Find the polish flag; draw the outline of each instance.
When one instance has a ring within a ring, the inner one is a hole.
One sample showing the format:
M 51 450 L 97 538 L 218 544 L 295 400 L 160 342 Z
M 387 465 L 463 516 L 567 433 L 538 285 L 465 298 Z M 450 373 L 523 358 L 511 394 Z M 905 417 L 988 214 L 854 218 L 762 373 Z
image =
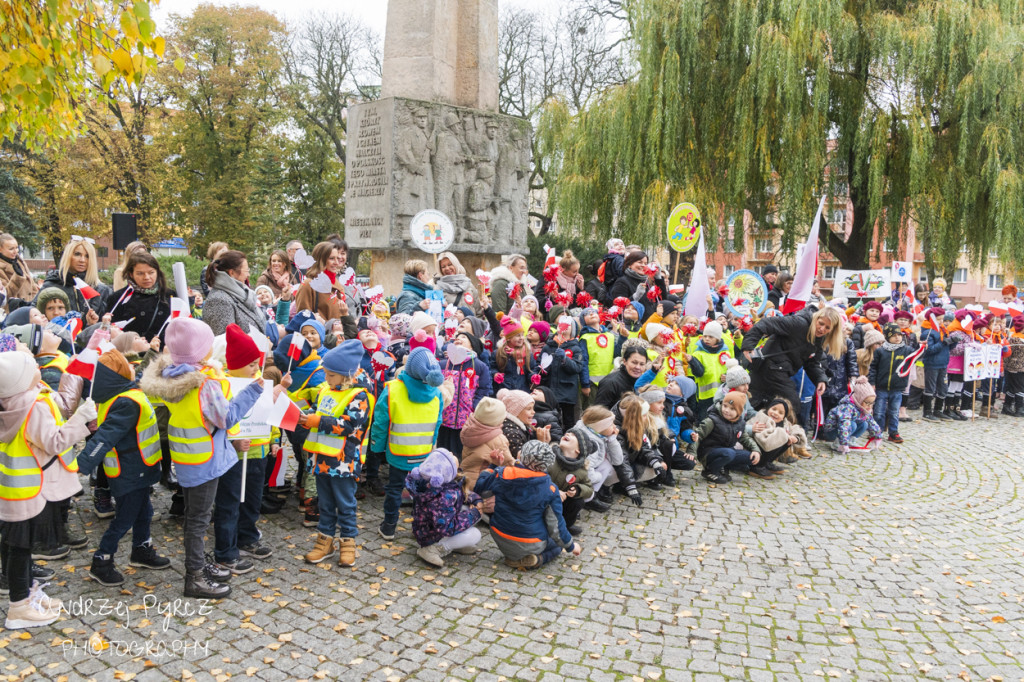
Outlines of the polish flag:
M 302 351 L 306 342 L 300 333 L 293 333 L 287 353 L 288 357 L 294 360 L 300 360 Z
M 288 431 L 294 431 L 301 416 L 301 410 L 286 395 L 281 394 L 271 408 L 268 415 L 268 423 L 272 425 Z
M 191 316 L 188 303 L 180 298 L 176 297 L 171 297 L 171 319 L 182 317 L 190 318 Z
M 821 199 L 806 243 L 797 266 L 793 283 L 782 309 L 783 315 L 797 312 L 805 307 L 809 299 L 813 286 L 814 279 L 817 274 L 819 227 L 824 207 L 825 199 L 824 194 Z
M 82 318 L 68 318 L 63 326 L 68 329 L 71 335 L 72 340 L 75 339 L 82 328 L 83 323 Z
M 134 289 L 130 284 L 122 295 L 114 305 L 108 312 L 112 314 L 116 308 L 120 305 L 129 301 L 133 297 Z
M 279 447 L 275 450 L 274 458 L 275 457 L 268 485 L 271 487 L 282 487 L 286 485 L 287 479 L 287 458 L 283 448 Z
M 71 358 L 65 371 L 91 381 L 93 379 L 99 354 L 96 350 L 87 348 Z
M 83 280 L 77 277 L 74 277 L 74 283 L 75 287 L 83 296 L 87 300 L 100 296 L 99 292 L 93 288 Z

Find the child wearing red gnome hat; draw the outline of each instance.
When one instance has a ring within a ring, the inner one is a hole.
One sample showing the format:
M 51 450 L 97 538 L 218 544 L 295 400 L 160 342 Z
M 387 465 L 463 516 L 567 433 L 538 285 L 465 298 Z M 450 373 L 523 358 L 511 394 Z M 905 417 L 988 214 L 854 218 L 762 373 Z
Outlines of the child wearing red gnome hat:
M 280 432 L 273 428 L 268 436 L 251 437 L 249 450 L 238 453 L 238 462 L 220 477 L 214 505 L 215 561 L 236 575 L 251 571 L 255 567 L 252 559 L 266 560 L 274 551 L 260 542 L 261 534 L 256 525 L 260 516 L 265 478 L 264 465 L 273 440 L 280 437 Z M 226 326 L 226 376 L 263 381 L 262 369 L 265 356 L 250 337 L 235 323 Z M 286 374 L 282 379 L 280 387 L 275 387 L 275 397 L 291 384 L 291 376 Z M 243 459 L 247 459 L 244 482 L 242 478 Z M 244 484 L 245 501 L 240 500 Z

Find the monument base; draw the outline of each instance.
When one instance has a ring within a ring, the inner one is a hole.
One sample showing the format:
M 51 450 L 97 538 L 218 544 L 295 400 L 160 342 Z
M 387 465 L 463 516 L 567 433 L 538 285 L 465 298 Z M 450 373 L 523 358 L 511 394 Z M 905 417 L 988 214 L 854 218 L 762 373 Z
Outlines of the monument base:
M 417 259 L 425 261 L 428 265 L 428 272 L 432 275 L 439 274 L 435 256 L 415 249 L 373 249 L 370 273 L 370 281 L 375 285 L 383 285 L 384 291 L 397 296 L 401 290 L 404 274 L 404 267 L 407 260 Z M 475 274 L 478 268 L 488 272 L 500 264 L 502 255 L 489 253 L 453 252 L 464 267 L 468 276 L 480 292 L 481 288 Z

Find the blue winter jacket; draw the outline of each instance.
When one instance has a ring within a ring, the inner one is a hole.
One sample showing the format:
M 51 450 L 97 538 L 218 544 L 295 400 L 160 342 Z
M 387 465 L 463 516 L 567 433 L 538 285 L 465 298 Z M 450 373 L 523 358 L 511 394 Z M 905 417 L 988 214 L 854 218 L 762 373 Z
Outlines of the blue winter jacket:
M 416 312 L 422 310 L 420 303 L 426 299 L 426 292 L 432 289 L 431 285 L 424 282 L 413 276 L 406 274 L 403 278 L 403 287 L 395 303 L 396 313 L 403 313 L 411 316 Z
M 500 536 L 511 541 L 527 543 L 531 542 L 550 541 L 568 551 L 573 548 L 573 539 L 567 528 L 563 517 L 561 500 L 556 486 L 546 473 L 534 471 L 517 465 L 510 467 L 500 467 L 495 470 L 485 469 L 480 475 L 475 486 L 475 492 L 480 495 L 491 490 L 496 498 L 495 509 L 490 518 L 490 529 Z
M 928 345 L 920 357 L 925 369 L 945 369 L 949 366 L 950 352 L 950 346 L 945 343 L 938 332 L 932 329 L 922 329 L 921 336 L 921 342 L 926 342 Z

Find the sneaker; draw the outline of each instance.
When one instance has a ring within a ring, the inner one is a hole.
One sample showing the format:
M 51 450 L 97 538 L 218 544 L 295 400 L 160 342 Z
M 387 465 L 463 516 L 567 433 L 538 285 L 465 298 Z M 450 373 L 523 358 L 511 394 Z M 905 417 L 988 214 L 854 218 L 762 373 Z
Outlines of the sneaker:
M 106 488 L 95 488 L 93 493 L 94 511 L 95 515 L 100 519 L 104 519 L 114 517 L 116 510 L 111 495 L 110 490 Z
M 185 579 L 184 596 L 189 598 L 208 599 L 216 599 L 225 598 L 231 594 L 231 587 L 215 580 L 211 578 L 208 571 L 205 569 L 197 573 L 187 573 Z
M 102 585 L 111 587 L 123 585 L 125 580 L 123 575 L 115 569 L 112 555 L 93 555 L 92 562 L 89 572 L 90 576 Z
M 904 442 L 904 439 L 898 433 L 890 434 L 887 441 L 899 444 Z
M 17 602 L 10 603 L 5 623 L 5 629 L 23 629 L 48 625 L 58 620 L 60 614 L 59 610 L 55 610 L 46 603 L 45 595 L 40 596 L 41 592 Z
M 312 564 L 317 564 L 334 556 L 335 550 L 335 545 L 334 538 L 318 532 L 314 548 L 304 556 L 306 562 Z
M 925 421 L 934 422 L 938 422 L 943 420 L 940 416 L 941 413 L 926 410 L 923 412 L 922 419 Z
M 218 561 L 217 565 L 229 571 L 231 575 L 241 575 L 253 571 L 255 568 L 255 564 L 248 559 L 239 557 L 238 559 L 231 561 Z
M 706 470 L 701 472 L 702 478 L 711 483 L 718 484 L 726 484 L 731 480 L 722 473 L 713 473 Z
M 205 559 L 204 572 L 211 581 L 218 582 L 224 582 L 229 581 L 232 575 L 231 571 L 217 563 L 211 553 L 205 553 Z
M 386 493 L 384 484 L 380 478 L 371 478 L 373 479 L 368 479 L 366 483 L 369 490 L 370 494 L 376 497 L 383 497 Z
M 260 560 L 265 560 L 273 555 L 273 550 L 270 548 L 258 542 L 257 543 L 239 547 L 239 552 L 241 556 L 247 557 Z
M 758 466 L 752 466 L 747 473 L 750 476 L 765 480 L 769 480 L 774 479 L 774 475 L 765 465 L 760 465 Z
M 350 537 L 348 538 L 340 538 L 338 541 L 338 564 L 342 567 L 351 567 L 355 565 L 356 551 L 356 543 L 355 538 Z
M 378 532 L 381 537 L 386 540 L 393 540 L 395 537 L 397 524 L 390 524 L 383 522 L 379 525 Z
M 31 567 L 31 576 L 33 580 L 46 581 L 51 579 L 57 574 L 53 569 L 33 563 Z
M 731 483 L 733 479 L 731 475 L 728 470 L 723 470 L 720 475 L 724 478 L 727 483 Z
M 318 526 L 320 517 L 319 512 L 318 497 L 308 498 L 304 511 L 304 517 L 302 523 L 303 526 L 307 528 L 313 528 Z
M 60 545 L 52 547 L 44 548 L 40 546 L 33 547 L 32 556 L 32 560 L 58 560 L 68 556 L 71 550 L 67 545 Z
M 505 564 L 510 567 L 519 569 L 520 568 L 525 569 L 537 567 L 540 563 L 540 560 L 538 556 L 534 554 L 527 554 L 527 555 L 518 560 L 514 560 L 506 558 L 505 560 Z
M 78 549 L 83 548 L 88 544 L 88 540 L 84 533 L 81 535 L 76 536 L 71 534 L 69 529 L 65 529 L 65 535 L 64 542 L 70 549 Z
M 435 567 L 440 568 L 444 567 L 445 563 L 443 557 L 441 547 L 436 543 L 428 546 L 418 548 L 416 553 L 418 557 L 428 564 Z
M 937 409 L 932 412 L 932 416 L 936 419 L 940 421 L 955 421 L 955 419 L 950 415 L 943 411 Z
M 129 565 L 133 567 L 138 567 L 156 570 L 166 569 L 171 565 L 171 561 L 167 558 L 158 554 L 153 547 L 150 539 L 143 544 L 133 547 L 130 556 Z
M 774 473 L 780 474 L 785 473 L 787 469 L 776 462 L 771 462 L 767 464 L 766 463 L 765 468 Z

